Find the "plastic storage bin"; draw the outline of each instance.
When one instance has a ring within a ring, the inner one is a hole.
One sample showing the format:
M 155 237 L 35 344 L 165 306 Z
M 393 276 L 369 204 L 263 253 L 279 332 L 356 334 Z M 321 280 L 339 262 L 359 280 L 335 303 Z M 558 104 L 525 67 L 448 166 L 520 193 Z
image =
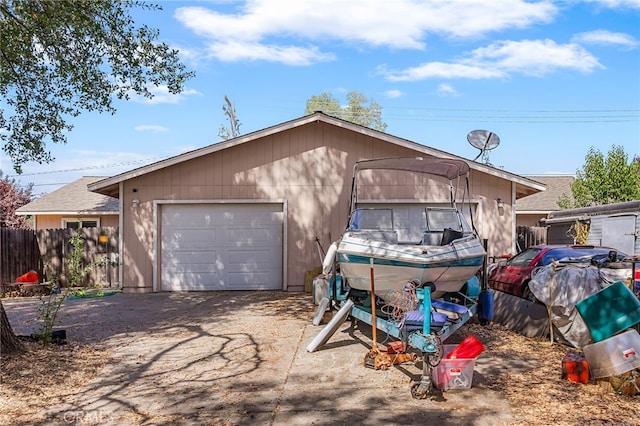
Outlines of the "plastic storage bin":
M 471 388 L 475 363 L 475 358 L 465 359 L 461 358 L 453 359 L 445 359 L 444 357 L 452 351 L 458 345 L 443 345 L 443 358 L 438 366 L 432 369 L 432 377 L 434 385 L 439 389 L 443 391 L 458 389 L 467 389 Z
M 633 329 L 629 330 L 600 342 L 587 345 L 583 348 L 591 373 L 594 378 L 601 378 L 619 375 L 640 367 L 640 336 L 637 331 Z
M 626 285 L 621 281 L 617 281 L 576 304 L 576 308 L 580 314 L 589 330 L 594 342 L 600 342 L 640 323 L 640 301 Z

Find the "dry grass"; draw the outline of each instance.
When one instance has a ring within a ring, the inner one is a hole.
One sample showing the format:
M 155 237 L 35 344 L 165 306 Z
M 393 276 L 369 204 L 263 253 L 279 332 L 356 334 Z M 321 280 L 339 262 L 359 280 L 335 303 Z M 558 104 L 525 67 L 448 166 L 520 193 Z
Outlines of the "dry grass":
M 605 380 L 591 381 L 588 385 L 562 379 L 562 360 L 567 353 L 576 350 L 560 344 L 552 344 L 547 340 L 526 338 L 509 330 L 498 324 L 492 324 L 488 327 L 483 327 L 477 324 L 468 324 L 463 331 L 477 337 L 486 344 L 487 352 L 506 360 L 515 360 L 529 364 L 531 368 L 521 373 L 511 373 L 507 372 L 485 378 L 487 387 L 504 393 L 509 401 L 516 419 L 511 425 L 640 425 L 640 393 L 633 396 L 626 396 L 615 393 Z
M 561 345 L 523 337 L 495 323 L 486 328 L 470 322 L 460 330 L 462 337 L 467 334 L 474 335 L 486 344 L 486 353 L 505 360 L 505 365 L 514 362 L 532 367 L 516 369 L 523 372 L 511 372 L 508 368 L 474 378 L 474 386 L 482 386 L 500 392 L 509 400 L 515 418 L 509 425 L 627 425 L 640 424 L 640 397 L 619 395 L 598 383 L 580 384 L 561 379 L 561 360 L 571 349 Z M 102 367 L 110 361 L 109 353 L 88 345 L 76 344 L 43 346 L 38 343 L 26 343 L 27 353 L 3 356 L 1 361 L 0 424 L 46 424 L 42 407 L 50 407 L 63 402 L 78 392 L 89 382 L 95 379 Z
M 0 424 L 32 424 L 46 421 L 42 413 L 44 408 L 53 406 L 64 402 L 66 398 L 78 391 L 86 384 L 95 378 L 98 372 L 108 361 L 108 355 L 103 351 L 99 351 L 90 346 L 75 344 L 58 345 L 54 344 L 44 345 L 38 342 L 23 342 L 26 349 L 25 353 L 3 354 L 1 359 L 0 416 Z

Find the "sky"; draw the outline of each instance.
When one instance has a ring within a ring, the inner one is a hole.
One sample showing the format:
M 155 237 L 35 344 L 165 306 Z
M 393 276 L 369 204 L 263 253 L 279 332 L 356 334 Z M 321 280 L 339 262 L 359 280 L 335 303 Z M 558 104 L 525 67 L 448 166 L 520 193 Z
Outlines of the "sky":
M 492 165 L 520 175 L 575 174 L 582 166 L 591 147 L 606 155 L 614 145 L 621 146 L 631 159 L 640 155 L 640 0 L 527 1 L 515 0 L 254 0 L 248 1 L 214 0 L 210 1 L 159 1 L 163 11 L 132 11 L 136 23 L 158 28 L 161 40 L 179 51 L 184 64 L 196 74 L 180 95 L 170 95 L 164 87 L 154 88 L 155 98 L 116 102 L 117 114 L 85 113 L 73 119 L 67 145 L 47 144 L 56 161 L 49 164 L 24 164 L 22 175 L 16 175 L 7 156 L 0 154 L 0 169 L 23 185 L 33 183 L 33 195 L 48 193 L 83 176 L 111 176 L 220 141 L 219 128 L 230 125 L 222 109 L 225 95 L 231 98 L 243 135 L 303 116 L 308 98 L 327 92 L 345 104 L 348 91 L 357 91 L 381 106 L 387 133 L 472 160 L 481 153 L 467 142 L 467 133 L 477 129 L 488 130 L 498 135 L 501 144 L 486 154 Z

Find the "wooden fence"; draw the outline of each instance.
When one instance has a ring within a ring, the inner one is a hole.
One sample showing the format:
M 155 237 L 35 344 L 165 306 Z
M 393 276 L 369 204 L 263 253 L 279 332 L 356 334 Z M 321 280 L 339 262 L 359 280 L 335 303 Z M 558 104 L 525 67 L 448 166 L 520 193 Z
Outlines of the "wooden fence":
M 69 239 L 79 234 L 84 241 L 82 245 L 82 265 L 89 268 L 81 283 L 84 286 L 115 286 L 117 282 L 118 246 L 118 227 L 103 227 L 101 228 L 83 228 L 79 230 L 68 229 L 30 230 L 0 228 L 0 283 L 13 283 L 17 277 L 31 270 L 37 271 L 41 282 L 57 279 L 62 286 L 66 286 L 70 281 L 69 262 L 71 258 L 72 246 Z
M 546 244 L 547 240 L 547 227 L 537 227 L 517 226 L 516 229 L 517 236 L 518 252 L 532 246 L 540 244 Z

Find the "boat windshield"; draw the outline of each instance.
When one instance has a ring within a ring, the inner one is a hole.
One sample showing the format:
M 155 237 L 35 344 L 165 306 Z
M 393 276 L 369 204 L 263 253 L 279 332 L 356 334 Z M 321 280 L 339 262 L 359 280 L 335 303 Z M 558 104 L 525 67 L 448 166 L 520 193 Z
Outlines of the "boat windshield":
M 466 233 L 471 232 L 472 230 L 463 215 L 457 210 L 449 208 L 446 209 L 430 208 L 425 209 L 426 221 L 426 225 L 425 230 L 432 231 L 442 231 L 447 228 Z
M 462 213 L 455 208 L 445 207 L 428 207 L 416 211 L 417 215 L 402 210 L 398 213 L 391 208 L 357 208 L 353 213 L 348 227 L 348 231 L 369 230 L 389 231 L 394 230 L 399 232 L 402 240 L 410 241 L 422 238 L 422 232 L 440 232 L 448 228 L 467 234 L 472 233 L 472 229 Z M 396 212 L 398 215 L 398 223 L 396 223 Z
M 392 209 L 356 209 L 352 215 L 348 229 L 349 231 L 364 230 L 394 230 L 393 219 L 393 213 Z

